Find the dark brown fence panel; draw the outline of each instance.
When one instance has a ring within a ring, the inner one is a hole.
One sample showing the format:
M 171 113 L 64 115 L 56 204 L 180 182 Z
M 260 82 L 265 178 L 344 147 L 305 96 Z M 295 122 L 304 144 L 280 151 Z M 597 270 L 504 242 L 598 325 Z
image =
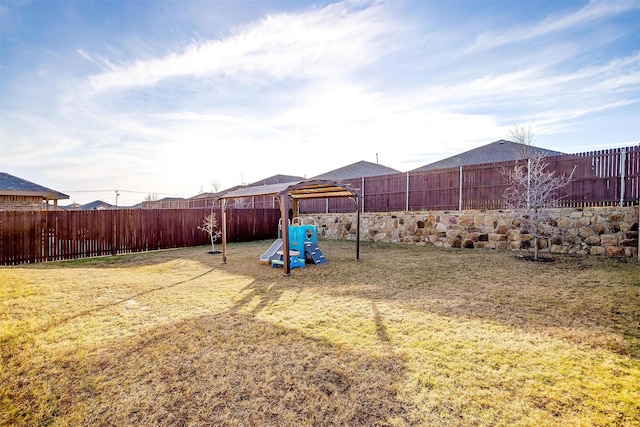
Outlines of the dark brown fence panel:
M 280 217 L 280 209 L 233 209 L 227 209 L 227 242 L 240 242 L 256 240 L 272 239 L 277 237 L 278 233 L 278 224 Z
M 364 194 L 364 205 L 365 211 L 372 212 L 398 211 L 402 211 L 406 210 L 407 176 L 405 173 L 369 177 L 364 178 L 364 187 L 361 192 Z
M 299 204 L 299 212 L 302 214 L 319 213 L 323 213 L 328 212 L 328 199 L 311 199 L 309 200 L 301 200 Z
M 326 207 L 325 210 L 329 213 L 344 213 L 355 212 L 356 207 L 353 199 L 347 198 L 331 198 L 324 202 Z M 362 178 L 356 178 L 354 179 L 349 179 L 341 181 L 344 184 L 348 186 L 362 195 Z
M 638 152 L 633 146 L 629 154 L 626 149 L 618 149 L 606 150 L 570 155 L 551 157 L 547 159 L 549 165 L 548 169 L 555 172 L 559 176 L 569 176 L 573 173 L 571 181 L 567 186 L 559 191 L 560 201 L 561 206 L 577 207 L 584 206 L 607 206 L 619 204 L 622 200 L 623 204 L 633 203 L 633 199 L 629 198 L 626 189 L 622 195 L 623 178 L 622 173 L 626 170 L 633 170 L 634 165 L 630 162 L 636 161 L 634 155 Z M 632 182 L 640 177 L 636 174 L 625 177 L 624 182 Z
M 558 191 L 559 206 L 565 207 L 578 206 L 589 206 L 598 204 L 595 201 L 599 192 L 597 188 L 599 179 L 595 175 L 591 164 L 592 160 L 590 157 L 572 156 L 561 156 L 548 158 L 548 171 L 555 171 L 557 176 L 573 177 L 568 185 Z
M 280 218 L 280 210 L 270 208 L 266 209 L 255 209 L 255 218 L 253 234 L 250 238 L 250 240 L 260 240 L 277 238 L 278 234 L 278 225 Z
M 640 202 L 640 145 L 627 151 L 626 155 L 625 170 L 624 168 L 625 175 L 624 179 L 625 185 L 625 191 L 624 200 L 628 203 L 631 201 Z
M 8 265 L 79 258 L 209 244 L 209 236 L 197 227 L 202 226 L 204 218 L 212 212 L 210 208 L 195 209 L 145 209 L 123 210 L 69 211 L 0 211 L 0 265 Z M 280 213 L 278 209 L 239 209 L 228 211 L 229 223 L 228 242 L 234 242 L 273 238 L 277 237 L 277 226 Z M 220 229 L 222 225 L 221 210 L 215 209 Z
M 410 192 L 410 210 L 454 210 L 459 208 L 459 168 L 451 168 L 433 171 L 416 172 L 418 191 Z
M 498 209 L 504 207 L 504 194 L 506 187 L 505 170 L 515 167 L 515 162 L 496 163 L 479 165 L 472 167 L 462 168 L 462 209 Z

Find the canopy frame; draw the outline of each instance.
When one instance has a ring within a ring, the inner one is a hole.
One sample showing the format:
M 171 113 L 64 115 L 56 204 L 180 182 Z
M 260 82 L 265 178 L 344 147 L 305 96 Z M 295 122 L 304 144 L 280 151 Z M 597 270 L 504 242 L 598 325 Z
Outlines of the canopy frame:
M 291 272 L 288 230 L 289 209 L 293 212 L 293 217 L 299 216 L 299 201 L 303 200 L 323 198 L 351 198 L 355 204 L 357 221 L 356 232 L 356 261 L 360 261 L 360 205 L 361 197 L 359 193 L 348 186 L 334 181 L 322 180 L 306 180 L 297 182 L 242 188 L 228 193 L 220 197 L 222 204 L 222 246 L 223 264 L 227 263 L 226 247 L 227 239 L 227 208 L 228 200 L 241 197 L 273 195 L 278 198 L 280 205 L 282 231 L 284 271 L 284 276 L 290 276 Z

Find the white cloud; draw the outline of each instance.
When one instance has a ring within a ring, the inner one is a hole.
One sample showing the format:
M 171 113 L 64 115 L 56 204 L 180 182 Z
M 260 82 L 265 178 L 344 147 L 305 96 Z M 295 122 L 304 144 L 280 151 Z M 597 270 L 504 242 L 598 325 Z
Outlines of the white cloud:
M 90 89 L 98 92 L 110 90 L 153 85 L 165 79 L 184 77 L 211 78 L 229 78 L 253 81 L 268 80 L 298 79 L 347 73 L 373 61 L 385 52 L 381 37 L 395 29 L 384 13 L 382 4 L 373 4 L 360 7 L 360 3 L 345 2 L 333 4 L 321 9 L 298 13 L 286 13 L 269 16 L 247 27 L 224 39 L 193 43 L 180 52 L 175 52 L 158 58 L 137 61 L 130 65 L 116 66 L 110 65 L 108 71 L 89 77 Z
M 479 35 L 475 43 L 470 49 L 470 51 L 491 49 L 500 46 L 517 43 L 561 31 L 585 25 L 597 20 L 602 20 L 609 16 L 622 13 L 629 10 L 640 8 L 640 4 L 636 1 L 623 1 L 591 0 L 587 5 L 575 12 L 561 16 L 552 16 L 539 23 L 528 25 L 513 25 L 511 29 L 501 33 L 489 32 Z

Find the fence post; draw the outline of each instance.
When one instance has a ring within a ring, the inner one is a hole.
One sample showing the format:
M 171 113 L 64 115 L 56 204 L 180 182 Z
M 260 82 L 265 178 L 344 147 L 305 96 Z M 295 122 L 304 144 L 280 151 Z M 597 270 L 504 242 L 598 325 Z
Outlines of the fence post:
M 406 175 L 406 210 L 408 213 L 409 209 L 409 172 L 407 172 Z
M 530 174 L 531 166 L 531 158 L 528 158 L 527 161 L 527 209 L 531 208 L 530 207 L 530 188 L 531 172 Z
M 620 155 L 620 174 L 621 178 L 620 193 L 620 207 L 622 207 L 624 203 L 625 191 L 625 182 L 626 160 L 626 148 L 623 148 Z
M 362 207 L 361 207 L 363 214 L 365 210 L 365 179 L 363 176 L 361 179 L 362 185 L 361 183 L 362 191 Z
M 462 207 L 463 181 L 463 168 L 464 167 L 460 166 L 459 173 L 459 211 L 462 211 Z

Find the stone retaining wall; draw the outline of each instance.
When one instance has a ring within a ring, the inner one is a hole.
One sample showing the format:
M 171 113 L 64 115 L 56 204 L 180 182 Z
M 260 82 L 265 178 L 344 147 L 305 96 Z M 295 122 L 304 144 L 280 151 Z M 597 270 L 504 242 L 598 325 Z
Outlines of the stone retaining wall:
M 509 211 L 470 210 L 466 211 L 433 211 L 411 212 L 361 213 L 361 241 L 400 242 L 439 247 L 500 249 L 534 251 L 531 244 L 533 236 L 521 233 L 513 227 Z M 541 252 L 563 254 L 638 257 L 638 207 L 624 207 L 562 208 L 551 210 L 554 221 L 552 225 L 552 237 L 539 243 Z M 319 237 L 331 239 L 355 239 L 356 213 L 346 214 L 314 214 L 309 216 L 316 220 Z

